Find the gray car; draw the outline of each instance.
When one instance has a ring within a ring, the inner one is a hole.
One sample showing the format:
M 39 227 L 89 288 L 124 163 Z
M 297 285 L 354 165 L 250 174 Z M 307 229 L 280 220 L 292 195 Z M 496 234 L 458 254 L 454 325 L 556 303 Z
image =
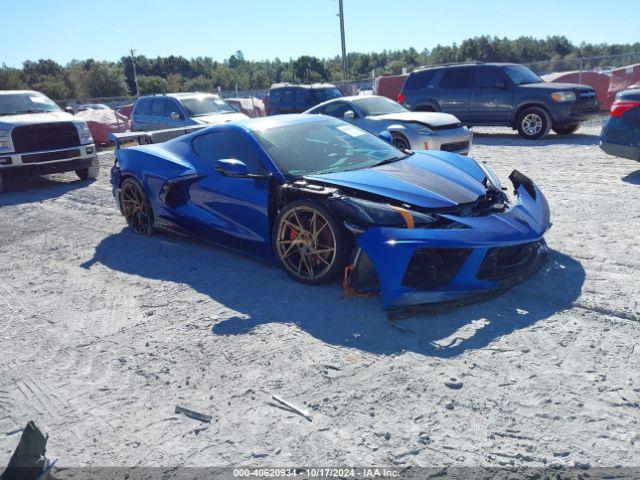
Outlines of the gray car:
M 412 112 L 399 104 L 385 97 L 384 96 L 357 96 L 337 98 L 323 103 L 306 111 L 305 114 L 322 114 L 336 117 L 353 124 L 376 135 L 386 131 L 391 134 L 393 143 L 397 148 L 416 150 L 444 150 L 464 155 L 468 154 L 472 140 L 472 133 L 454 115 L 436 112 Z

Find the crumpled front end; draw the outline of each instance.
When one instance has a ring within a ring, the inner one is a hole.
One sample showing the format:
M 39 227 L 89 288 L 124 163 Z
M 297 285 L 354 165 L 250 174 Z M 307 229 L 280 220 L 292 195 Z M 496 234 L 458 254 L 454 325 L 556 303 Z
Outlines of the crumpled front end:
M 379 291 L 384 308 L 450 302 L 456 303 L 467 297 L 481 296 L 510 287 L 535 273 L 545 260 L 547 248 L 543 236 L 550 226 L 550 214 L 548 204 L 543 194 L 528 178 L 516 171 L 511 177 L 515 190 L 515 202 L 505 211 L 474 216 L 438 215 L 452 222 L 444 228 L 409 228 L 369 227 L 357 237 L 355 254 L 349 281 L 351 286 L 361 291 Z

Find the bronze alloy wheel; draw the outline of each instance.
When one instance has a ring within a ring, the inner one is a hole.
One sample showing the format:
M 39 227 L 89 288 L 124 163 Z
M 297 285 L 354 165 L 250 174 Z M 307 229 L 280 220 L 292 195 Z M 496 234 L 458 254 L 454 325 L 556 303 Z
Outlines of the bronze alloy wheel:
M 137 233 L 144 235 L 151 235 L 153 228 L 153 213 L 147 198 L 139 185 L 134 180 L 126 179 L 121 186 L 120 198 L 121 210 L 129 226 Z
M 338 241 L 334 228 L 324 212 L 306 204 L 301 204 L 284 211 L 279 219 L 275 241 L 275 246 L 278 257 L 289 274 L 299 281 L 307 283 L 319 283 L 329 278 L 334 273 L 336 262 L 338 258 Z

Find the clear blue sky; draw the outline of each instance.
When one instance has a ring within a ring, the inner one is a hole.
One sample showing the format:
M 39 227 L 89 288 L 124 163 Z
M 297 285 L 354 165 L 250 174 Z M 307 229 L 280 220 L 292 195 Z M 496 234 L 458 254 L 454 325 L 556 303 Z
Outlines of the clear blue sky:
M 284 60 L 304 54 L 326 57 L 340 54 L 338 0 L 67 0 L 2 0 L 0 36 L 0 63 L 18 67 L 26 59 L 51 58 L 63 64 L 74 59 L 115 60 L 126 54 L 130 47 L 147 56 L 181 55 L 186 57 L 209 56 L 219 61 L 240 50 L 251 60 L 279 58 Z M 537 0 L 533 2 L 481 0 L 344 0 L 348 51 L 368 52 L 413 47 L 419 50 L 461 41 L 466 38 L 485 34 L 511 38 L 528 35 L 540 38 L 555 34 L 564 35 L 574 42 L 634 43 L 640 40 L 639 20 L 640 0 L 618 0 L 611 2 L 588 0 Z

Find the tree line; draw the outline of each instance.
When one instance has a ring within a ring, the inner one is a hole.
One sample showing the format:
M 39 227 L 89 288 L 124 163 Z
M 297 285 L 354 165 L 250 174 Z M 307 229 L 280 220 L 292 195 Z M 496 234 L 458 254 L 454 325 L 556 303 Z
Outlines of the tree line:
M 209 57 L 186 58 L 179 56 L 149 58 L 143 55 L 135 56 L 135 63 L 138 79 L 139 94 L 185 91 L 200 91 L 265 89 L 275 82 L 299 82 L 339 81 L 343 76 L 340 56 L 323 59 L 306 55 L 286 61 L 279 59 L 256 61 L 246 60 L 242 52 L 238 51 L 223 61 L 216 61 Z M 449 46 L 438 45 L 434 49 L 418 51 L 414 48 L 368 53 L 348 53 L 349 78 L 353 80 L 370 79 L 372 70 L 377 74 L 400 74 L 405 67 L 408 71 L 420 66 L 472 61 L 495 61 L 525 63 L 548 62 L 544 69 L 558 71 L 577 68 L 576 60 L 581 57 L 624 55 L 633 55 L 640 59 L 640 43 L 628 44 L 574 44 L 563 36 L 551 36 L 544 39 L 525 37 L 514 39 L 480 36 Z M 132 58 L 124 55 L 119 61 L 75 60 L 63 66 L 52 60 L 24 61 L 22 68 L 0 67 L 0 89 L 32 89 L 40 91 L 55 99 L 112 97 L 136 95 Z M 586 64 L 585 68 L 607 67 L 612 59 L 599 59 Z

